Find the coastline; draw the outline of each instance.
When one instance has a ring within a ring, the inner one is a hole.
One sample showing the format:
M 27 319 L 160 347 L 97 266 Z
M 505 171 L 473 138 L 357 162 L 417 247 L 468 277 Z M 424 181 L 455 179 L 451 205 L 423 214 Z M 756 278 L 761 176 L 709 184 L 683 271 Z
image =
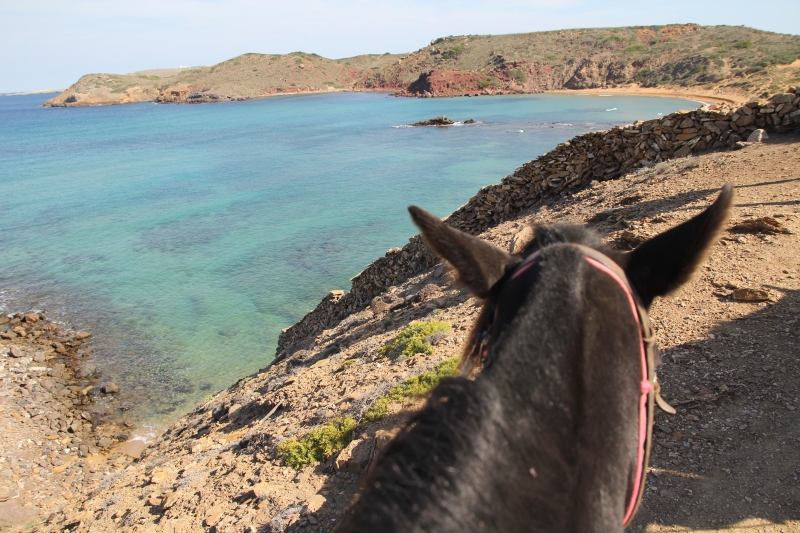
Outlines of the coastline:
M 94 353 L 89 332 L 65 328 L 36 311 L 0 316 L 0 463 L 0 529 L 42 521 L 59 510 L 72 498 L 103 478 L 107 459 L 124 466 L 133 459 L 118 453 L 116 442 L 128 440 L 131 425 L 112 422 L 113 414 L 124 407 L 112 384 L 97 384 L 95 366 L 89 361 Z
M 151 99 L 140 99 L 128 98 L 118 101 L 84 99 L 79 103 L 69 105 L 52 103 L 55 98 L 44 103 L 41 107 L 90 107 L 119 105 L 141 103 L 174 104 L 203 104 L 254 100 L 275 97 L 334 93 L 364 92 L 385 93 L 399 97 L 430 98 L 483 97 L 517 95 L 564 94 L 575 95 L 584 94 L 595 95 L 608 94 L 682 99 L 705 104 L 744 104 L 752 99 L 735 93 L 721 94 L 713 91 L 690 89 L 680 87 L 670 88 L 630 87 L 583 89 L 557 89 L 541 91 L 498 91 L 490 93 L 481 92 L 434 96 L 410 95 L 403 92 L 403 87 L 385 88 L 348 87 L 350 88 L 330 88 L 326 89 L 268 93 L 251 96 L 239 96 L 211 97 L 207 99 L 188 102 L 180 100 L 169 100 L 159 101 Z
M 639 87 L 620 87 L 616 88 L 594 89 L 559 89 L 545 92 L 559 94 L 569 94 L 584 93 L 597 95 L 598 94 L 629 95 L 668 98 L 674 98 L 712 103 L 735 104 L 744 104 L 753 99 L 734 93 L 727 93 L 721 94 L 713 91 L 678 88 L 667 90 L 661 88 Z

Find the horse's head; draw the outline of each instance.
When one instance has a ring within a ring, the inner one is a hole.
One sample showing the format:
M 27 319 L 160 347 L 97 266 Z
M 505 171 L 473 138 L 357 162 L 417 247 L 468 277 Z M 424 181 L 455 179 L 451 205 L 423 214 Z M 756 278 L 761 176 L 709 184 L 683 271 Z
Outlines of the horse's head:
M 560 225 L 535 227 L 534 238 L 521 254 L 512 254 L 451 227 L 420 208 L 409 209 L 430 248 L 454 267 L 462 283 L 485 302 L 466 349 L 466 369 L 486 359 L 481 373 L 473 380 L 463 376 L 443 380 L 426 404 L 389 445 L 339 526 L 343 532 L 392 531 L 429 532 L 498 531 L 542 531 L 621 532 L 632 520 L 644 487 L 654 408 L 659 393 L 646 309 L 656 296 L 665 295 L 687 281 L 704 257 L 724 224 L 732 202 L 733 188 L 728 184 L 711 207 L 694 218 L 647 241 L 628 254 L 604 248 L 596 232 L 575 226 Z
M 566 243 L 576 244 L 599 251 L 621 269 L 641 305 L 647 310 L 655 297 L 667 295 L 689 280 L 696 269 L 704 259 L 727 219 L 733 197 L 733 186 L 726 184 L 715 202 L 706 210 L 688 221 L 644 242 L 631 252 L 625 253 L 609 249 L 603 245 L 595 232 L 579 226 L 563 225 L 540 226 L 534 227 L 534 238 L 520 254 L 511 254 L 485 241 L 449 226 L 430 213 L 415 206 L 409 207 L 409 211 L 429 247 L 452 266 L 458 274 L 459 281 L 478 297 L 485 299 L 486 304 L 474 327 L 471 340 L 467 346 L 464 363 L 469 369 L 480 360 L 482 335 L 494 319 L 499 301 L 508 290 L 518 291 L 519 287 L 509 282 L 519 275 L 519 271 L 533 254 L 539 253 L 551 246 Z

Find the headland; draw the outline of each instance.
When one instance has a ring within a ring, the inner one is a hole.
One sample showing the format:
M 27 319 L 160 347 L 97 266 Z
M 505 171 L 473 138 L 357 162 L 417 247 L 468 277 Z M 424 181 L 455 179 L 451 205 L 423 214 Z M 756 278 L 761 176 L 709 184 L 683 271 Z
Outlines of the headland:
M 175 69 L 157 69 L 130 74 L 87 74 L 61 94 L 48 101 L 45 106 L 64 107 L 150 102 L 165 103 L 201 103 L 235 101 L 274 95 L 346 91 L 391 91 L 399 96 L 420 97 L 478 96 L 600 89 L 636 94 L 664 95 L 739 103 L 780 93 L 788 85 L 800 82 L 800 37 L 766 32 L 744 27 L 675 24 L 663 26 L 581 29 L 502 35 L 449 36 L 437 39 L 417 51 L 401 54 L 370 54 L 334 60 L 301 51 L 284 55 L 246 53 L 213 66 Z

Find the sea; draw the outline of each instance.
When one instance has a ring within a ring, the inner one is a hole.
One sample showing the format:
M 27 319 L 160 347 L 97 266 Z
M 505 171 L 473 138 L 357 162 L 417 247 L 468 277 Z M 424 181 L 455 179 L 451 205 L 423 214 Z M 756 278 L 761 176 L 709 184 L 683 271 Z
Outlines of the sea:
M 0 312 L 38 310 L 70 327 L 90 331 L 100 380 L 118 383 L 130 409 L 124 416 L 143 427 L 163 427 L 219 390 L 271 363 L 280 331 L 298 321 L 332 289 L 350 289 L 350 279 L 391 247 L 402 246 L 416 233 L 405 208 L 413 203 L 444 217 L 463 204 L 484 185 L 496 183 L 519 166 L 576 135 L 700 106 L 700 101 L 598 94 L 590 93 L 420 99 L 400 98 L 384 93 L 339 93 L 280 96 L 241 102 L 195 105 L 158 105 L 153 103 L 81 108 L 42 108 L 49 95 L 0 97 Z M 477 123 L 444 127 L 406 127 L 411 123 L 441 115 Z

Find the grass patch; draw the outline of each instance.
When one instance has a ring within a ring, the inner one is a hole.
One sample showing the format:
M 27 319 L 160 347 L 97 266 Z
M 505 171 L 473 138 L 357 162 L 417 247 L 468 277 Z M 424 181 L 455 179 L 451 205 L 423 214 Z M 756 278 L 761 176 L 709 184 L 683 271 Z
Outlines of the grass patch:
M 356 362 L 356 359 L 349 359 L 345 361 L 344 362 L 341 367 L 341 370 L 344 371 L 346 370 Z
M 649 48 L 648 47 L 642 44 L 638 44 L 627 47 L 624 52 L 636 52 L 645 51 Z
M 420 396 L 428 393 L 438 385 L 442 378 L 456 375 L 458 371 L 459 356 L 443 361 L 432 370 L 411 378 L 392 388 L 389 393 L 377 400 L 364 415 L 361 423 L 366 425 L 377 421 L 385 417 L 392 403 L 401 401 L 406 398 Z
M 448 331 L 451 326 L 448 322 L 434 321 L 425 322 L 421 321 L 415 321 L 397 335 L 393 341 L 378 350 L 379 355 L 385 356 L 396 353 L 400 355 L 412 356 L 417 353 L 432 354 L 434 350 L 432 345 L 424 340 L 435 333 Z
M 287 465 L 297 470 L 331 456 L 334 453 L 344 448 L 349 442 L 353 432 L 358 427 L 356 422 L 352 417 L 337 418 L 329 424 L 313 430 L 302 439 L 290 438 L 280 443 L 277 448 L 277 456 Z
M 359 428 L 382 419 L 388 412 L 391 403 L 401 401 L 406 398 L 420 396 L 428 393 L 436 387 L 443 378 L 457 375 L 460 357 L 454 357 L 439 364 L 432 370 L 411 378 L 392 388 L 388 394 L 378 399 L 365 414 L 360 425 L 351 417 L 337 418 L 327 425 L 314 429 L 301 439 L 293 437 L 278 444 L 276 456 L 288 466 L 299 471 L 304 467 L 326 459 L 342 449 L 350 442 L 353 432 Z
M 736 49 L 748 49 L 753 47 L 753 45 L 752 41 L 748 39 L 749 40 L 743 40 L 735 43 L 733 46 Z

